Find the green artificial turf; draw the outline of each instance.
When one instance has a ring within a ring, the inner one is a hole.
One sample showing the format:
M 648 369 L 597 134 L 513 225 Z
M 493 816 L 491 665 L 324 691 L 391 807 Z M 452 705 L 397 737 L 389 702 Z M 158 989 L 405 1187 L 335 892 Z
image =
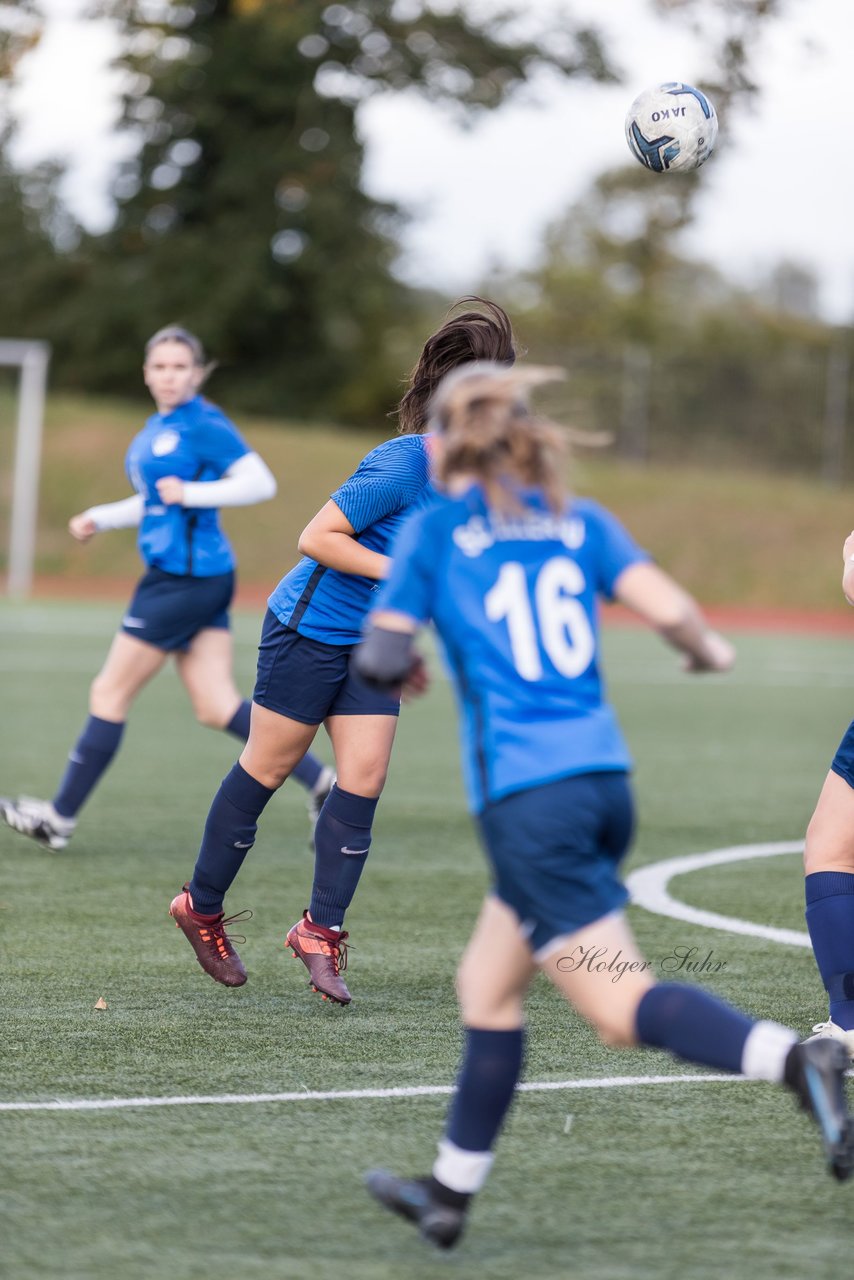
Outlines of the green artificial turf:
M 410 1173 L 429 1169 L 447 1098 L 350 1099 L 73 1112 L 0 1112 L 0 1274 L 13 1280 L 188 1280 L 202 1276 L 376 1280 L 534 1276 L 541 1280 L 688 1280 L 835 1276 L 850 1243 L 854 1184 L 839 1187 L 825 1174 L 816 1135 L 788 1098 L 770 1085 L 734 1081 L 529 1093 L 520 1096 L 464 1242 L 451 1258 L 439 1257 L 369 1201 L 359 1182 L 365 1168 L 381 1163 Z M 282 946 L 284 932 L 306 906 L 312 870 L 303 797 L 293 783 L 273 802 L 227 906 L 254 910 L 241 951 L 250 975 L 246 987 L 232 992 L 210 982 L 167 916 L 169 901 L 191 871 L 209 801 L 237 753 L 236 742 L 195 725 L 181 686 L 170 671 L 153 682 L 134 710 L 121 755 L 93 798 L 66 853 L 51 855 L 0 829 L 0 1101 L 266 1093 L 451 1084 L 460 1050 L 452 974 L 487 879 L 461 794 L 451 693 L 437 666 L 432 696 L 405 711 L 364 881 L 350 913 L 352 1007 L 331 1008 L 309 992 L 304 970 Z M 643 632 L 614 630 L 604 640 L 610 686 L 637 761 L 640 826 L 630 866 L 734 844 L 800 838 L 835 746 L 849 720 L 849 645 L 844 639 L 744 637 L 737 671 L 723 679 L 683 677 L 672 654 Z M 50 795 L 85 712 L 86 689 L 105 652 L 121 606 L 0 606 L 0 674 L 3 690 L 0 792 Z M 810 951 L 700 928 L 630 909 L 638 939 L 656 965 L 679 945 L 713 950 L 725 967 L 695 979 L 759 1016 L 788 1020 L 803 1033 L 826 1012 Z M 527 1081 L 693 1072 L 662 1055 L 606 1049 L 542 981 L 531 992 Z M 695 906 L 768 924 L 803 929 L 799 859 L 788 855 L 699 871 L 673 880 L 670 892 Z M 243 689 L 250 690 L 260 617 L 237 617 L 237 667 Z

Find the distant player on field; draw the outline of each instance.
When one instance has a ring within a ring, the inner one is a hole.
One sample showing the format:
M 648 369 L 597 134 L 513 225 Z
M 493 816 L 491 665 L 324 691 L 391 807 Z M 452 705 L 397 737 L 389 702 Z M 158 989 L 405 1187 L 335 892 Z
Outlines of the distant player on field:
M 815 1038 L 832 1038 L 843 1044 L 850 1057 L 854 1060 L 854 725 L 852 721 L 835 755 L 807 830 L 804 856 L 805 874 L 806 920 L 816 960 L 829 1001 L 829 1018 L 813 1028 Z M 853 531 L 845 541 L 843 548 L 843 592 L 849 604 L 854 605 L 854 535 Z
M 417 660 L 412 635 L 431 618 L 444 645 L 462 713 L 465 782 L 494 879 L 458 972 L 458 991 L 466 1030 L 464 1056 L 444 1136 L 430 1178 L 404 1179 L 381 1169 L 368 1174 L 368 1188 L 383 1205 L 416 1224 L 430 1242 L 448 1248 L 460 1237 L 471 1198 L 482 1186 L 523 1066 L 523 997 L 539 968 L 610 1045 L 660 1047 L 687 1061 L 787 1085 L 819 1123 L 829 1165 L 839 1179 L 848 1177 L 854 1163 L 854 1132 L 842 1090 L 847 1055 L 836 1042 L 799 1044 L 794 1032 L 778 1024 L 755 1021 L 698 988 L 676 983 L 655 984 L 622 914 L 627 895 L 617 873 L 632 833 L 633 807 L 627 776 L 630 760 L 612 708 L 604 699 L 599 670 L 596 597 L 615 598 L 635 611 L 683 654 L 689 672 L 726 671 L 735 659 L 730 644 L 707 627 L 694 601 L 641 551 L 613 516 L 592 501 L 566 497 L 562 491 L 561 438 L 555 427 L 531 415 L 525 392 L 551 372 L 480 364 L 459 371 L 442 384 L 432 409 L 436 474 L 446 496 L 410 518 L 394 545 L 392 570 L 353 662 L 359 674 L 382 690 L 405 682 Z M 592 954 L 607 965 L 587 964 Z
M 445 373 L 476 358 L 511 364 L 515 357 L 512 327 L 506 313 L 495 304 L 471 297 L 477 309 L 456 310 L 426 342 L 399 407 L 399 435 L 372 450 L 308 525 L 298 544 L 304 556 L 272 592 L 262 634 L 249 742 L 212 803 L 191 882 L 169 908 L 208 974 L 225 985 L 242 985 L 247 974 L 224 928 L 223 900 L 255 838 L 258 820 L 267 803 L 309 747 L 321 723 L 326 726 L 335 754 L 337 781 L 323 807 L 315 829 L 315 872 L 309 907 L 287 935 L 287 943 L 307 967 L 313 988 L 332 1001 L 347 1005 L 352 997 L 340 973 L 346 958 L 343 922 L 368 856 L 374 814 L 386 777 L 399 711 L 399 693 L 376 692 L 352 676 L 349 658 L 377 589 L 389 570 L 388 546 L 407 514 L 434 496 L 430 484 L 430 439 L 425 434 L 428 403 Z
M 139 552 L 147 565 L 102 668 L 91 685 L 88 721 L 68 758 L 66 770 L 53 800 L 0 798 L 0 813 L 10 827 L 55 851 L 65 848 L 76 826 L 78 814 L 119 748 L 129 711 L 138 694 L 172 655 L 199 722 L 247 740 L 251 708 L 234 687 L 228 610 L 234 590 L 234 555 L 218 521 L 217 508 L 254 504 L 274 497 L 276 480 L 258 454 L 252 451 L 224 413 L 198 393 L 209 371 L 199 338 L 178 325 L 157 332 L 146 345 L 143 375 L 157 410 L 130 444 L 126 459 L 127 474 L 135 491 L 132 497 L 86 510 L 70 519 L 69 532 L 82 543 L 101 531 L 138 526 Z M 293 771 L 309 792 L 309 811 L 317 810 L 332 785 L 333 773 L 309 755 Z

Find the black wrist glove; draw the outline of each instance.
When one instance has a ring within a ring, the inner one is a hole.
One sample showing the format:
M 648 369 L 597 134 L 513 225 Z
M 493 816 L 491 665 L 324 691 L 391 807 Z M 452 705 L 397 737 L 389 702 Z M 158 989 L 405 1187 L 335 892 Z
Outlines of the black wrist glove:
M 366 634 L 364 641 L 354 650 L 351 661 L 356 674 L 370 687 L 386 690 L 403 684 L 418 659 L 413 649 L 414 635 L 407 633 L 389 630 L 379 627 L 371 627 Z

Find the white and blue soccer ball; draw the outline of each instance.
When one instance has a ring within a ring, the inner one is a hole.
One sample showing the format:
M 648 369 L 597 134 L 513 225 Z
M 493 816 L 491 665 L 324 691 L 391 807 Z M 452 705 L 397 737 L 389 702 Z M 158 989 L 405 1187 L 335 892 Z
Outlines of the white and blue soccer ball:
M 626 116 L 626 136 L 630 150 L 641 164 L 656 173 L 694 170 L 703 164 L 712 153 L 718 133 L 718 121 L 714 106 L 704 93 L 690 85 L 679 82 L 666 82 L 647 89 L 634 100 Z

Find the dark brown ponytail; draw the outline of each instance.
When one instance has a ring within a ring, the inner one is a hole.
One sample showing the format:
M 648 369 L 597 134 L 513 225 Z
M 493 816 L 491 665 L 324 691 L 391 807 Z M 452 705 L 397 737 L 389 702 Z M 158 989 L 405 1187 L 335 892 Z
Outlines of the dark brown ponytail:
M 462 298 L 450 311 L 475 303 L 478 309 L 468 309 L 456 314 L 451 313 L 442 325 L 426 342 L 419 359 L 410 376 L 408 388 L 397 407 L 399 433 L 416 434 L 425 430 L 430 402 L 439 384 L 446 375 L 461 365 L 478 361 L 488 361 L 509 366 L 515 362 L 516 348 L 511 322 L 503 308 L 491 301 L 473 295 Z

